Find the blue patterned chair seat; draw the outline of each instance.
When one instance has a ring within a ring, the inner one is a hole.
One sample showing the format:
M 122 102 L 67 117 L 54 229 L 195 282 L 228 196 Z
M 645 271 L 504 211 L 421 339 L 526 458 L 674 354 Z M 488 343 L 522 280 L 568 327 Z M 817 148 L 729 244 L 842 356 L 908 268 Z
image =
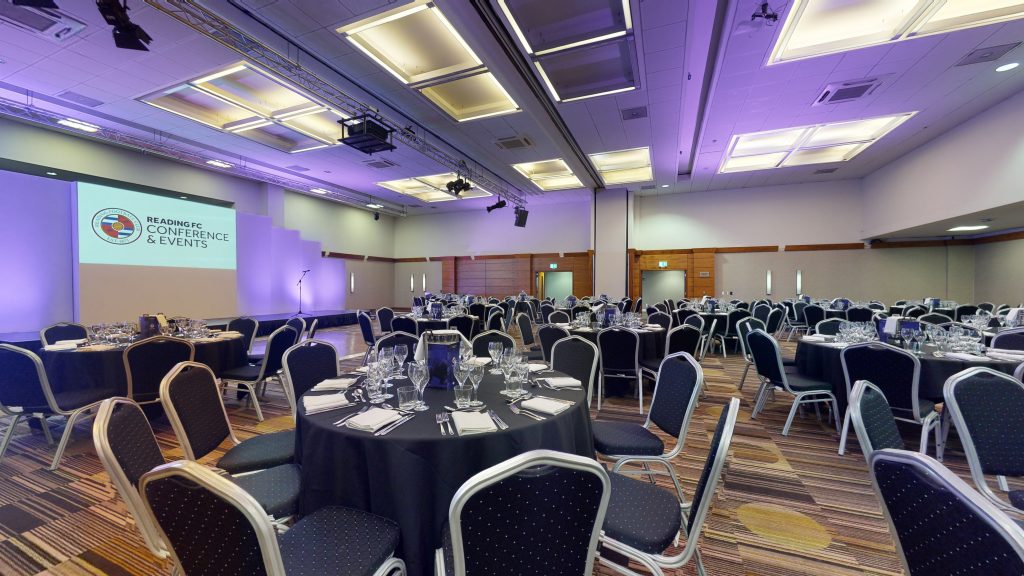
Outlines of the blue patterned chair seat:
M 595 448 L 600 454 L 612 455 L 661 456 L 664 451 L 664 444 L 660 438 L 639 424 L 621 422 L 593 421 L 592 428 Z
M 299 467 L 292 465 L 281 465 L 254 473 L 230 478 L 233 482 L 250 494 L 264 509 L 267 513 L 277 518 L 283 518 L 294 514 L 297 506 L 300 486 L 300 480 Z
M 396 548 L 399 540 L 399 527 L 393 522 L 380 516 L 350 508 L 327 506 L 305 517 L 297 524 L 278 538 L 283 562 L 287 573 L 358 576 L 371 576 Z
M 295 434 L 293 430 L 266 434 L 251 438 L 232 448 L 218 461 L 217 466 L 233 474 L 265 469 L 293 462 L 294 456 Z
M 660 554 L 672 545 L 681 527 L 681 513 L 679 503 L 673 493 L 643 480 L 633 479 L 617 473 L 609 473 L 611 494 L 603 528 L 607 536 L 643 552 L 653 554 Z

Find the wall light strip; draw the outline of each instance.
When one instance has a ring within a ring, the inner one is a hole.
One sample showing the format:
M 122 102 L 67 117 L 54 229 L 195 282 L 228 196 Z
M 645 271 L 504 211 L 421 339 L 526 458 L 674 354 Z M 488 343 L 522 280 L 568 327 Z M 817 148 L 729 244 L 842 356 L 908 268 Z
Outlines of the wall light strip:
M 100 127 L 90 123 L 71 118 L 65 118 L 57 121 L 57 123 L 63 126 L 85 132 L 94 133 L 99 131 Z

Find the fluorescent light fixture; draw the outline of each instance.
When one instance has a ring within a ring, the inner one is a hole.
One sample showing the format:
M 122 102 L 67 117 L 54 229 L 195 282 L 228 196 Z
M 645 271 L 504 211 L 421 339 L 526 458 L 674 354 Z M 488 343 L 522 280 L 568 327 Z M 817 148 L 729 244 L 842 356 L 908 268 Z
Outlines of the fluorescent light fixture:
M 1024 17 L 1024 3 L 1017 0 L 861 0 L 854 2 L 843 0 L 793 0 L 787 13 L 780 33 L 768 61 L 769 65 L 905 40 L 910 38 L 1003 22 Z
M 803 293 L 802 280 L 802 270 L 798 269 L 796 272 L 796 294 L 799 295 Z
M 737 135 L 733 136 L 720 168 L 720 173 L 726 173 L 794 166 L 848 161 L 911 117 L 917 112 L 910 112 L 866 119 L 828 123 Z
M 535 54 L 539 56 L 559 51 L 573 48 L 589 44 L 617 38 L 624 36 L 628 33 L 624 30 L 619 31 L 604 35 L 586 39 L 560 46 L 536 52 Z
M 427 277 L 425 273 L 423 273 L 421 277 L 421 287 L 423 292 L 426 292 Z
M 349 285 L 350 293 L 355 293 L 355 273 L 351 271 L 350 276 L 350 280 Z
M 598 2 L 519 2 L 515 0 L 498 0 L 499 7 L 525 51 L 529 54 L 542 55 L 625 36 L 632 28 L 630 4 L 629 0 Z M 528 36 L 533 38 L 533 43 Z
M 193 84 L 200 84 L 209 82 L 223 77 L 228 76 L 247 69 L 246 64 L 239 64 L 228 68 L 196 79 L 190 82 Z
M 772 272 L 770 269 L 766 271 L 766 290 L 765 295 L 772 295 Z
M 229 163 L 216 159 L 206 160 L 206 164 L 220 168 L 228 169 L 233 167 L 233 165 Z
M 410 292 L 414 292 L 415 288 L 415 281 L 414 274 L 410 274 Z
M 45 173 L 47 174 L 45 175 L 52 176 L 57 176 L 58 174 L 57 172 L 49 171 Z
M 582 184 L 565 161 L 560 158 L 515 164 L 512 167 L 529 179 L 542 190 L 547 191 L 580 188 Z
M 663 184 L 658 187 L 663 188 L 668 188 L 671 186 L 667 184 Z
M 77 130 L 89 133 L 94 133 L 100 130 L 100 127 L 90 123 L 71 118 L 65 118 L 56 122 L 60 125 Z
M 480 73 L 421 88 L 420 92 L 455 120 L 462 122 L 520 111 L 519 107 L 493 74 L 487 71 Z
M 593 154 L 588 155 L 597 169 L 606 185 L 621 184 L 635 182 L 644 182 L 653 180 L 653 172 L 651 164 L 650 151 L 649 147 L 638 148 Z
M 319 194 L 324 195 L 329 194 L 329 191 L 323 188 L 315 187 L 316 188 L 311 188 L 310 191 Z
M 990 227 L 986 225 L 965 225 L 963 226 L 957 226 L 946 231 L 951 232 L 961 232 L 976 231 L 986 229 Z
M 380 209 L 384 207 L 383 205 L 374 203 L 369 203 L 366 205 L 368 208 L 375 209 Z
M 447 183 L 459 177 L 455 172 L 423 176 L 380 182 L 376 185 L 401 194 L 413 197 L 428 203 L 450 201 L 462 199 L 489 197 L 492 193 L 478 187 L 470 181 L 472 188 L 463 192 L 457 197 L 448 193 L 446 187 Z
M 996 68 L 996 72 L 1003 72 L 1015 69 L 1019 66 L 1019 62 L 1012 62 L 1000 66 Z

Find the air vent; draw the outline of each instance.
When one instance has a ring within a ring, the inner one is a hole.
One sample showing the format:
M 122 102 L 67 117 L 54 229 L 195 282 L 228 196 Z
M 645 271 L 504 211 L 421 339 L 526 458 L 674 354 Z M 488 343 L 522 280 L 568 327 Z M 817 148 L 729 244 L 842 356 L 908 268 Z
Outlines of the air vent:
M 306 172 L 310 170 L 309 168 L 299 165 L 291 165 L 284 167 L 288 170 L 296 172 Z
M 644 190 L 655 190 L 657 186 L 653 185 L 644 185 L 639 189 Z
M 867 79 L 857 80 L 828 84 L 824 90 L 814 102 L 813 106 L 851 102 L 871 94 L 877 89 L 884 79 L 884 77 L 876 77 Z
M 86 106 L 94 108 L 104 104 L 104 102 L 77 92 L 67 90 L 56 95 L 60 98 Z
M 517 136 L 515 137 L 502 138 L 495 141 L 495 144 L 500 148 L 504 150 L 511 150 L 520 149 L 532 146 L 532 142 L 527 137 L 523 136 L 521 137 Z
M 36 8 L 21 6 L 16 6 L 6 0 L 2 0 L 0 4 L 0 20 L 35 35 L 45 38 L 49 41 L 57 43 L 63 43 L 72 38 L 86 28 L 85 23 L 59 10 L 44 8 Z
M 363 162 L 366 166 L 377 169 L 384 169 L 391 168 L 397 166 L 396 163 L 386 159 L 375 159 L 369 160 Z
M 814 171 L 813 174 L 816 175 L 830 174 L 836 172 L 838 168 L 822 168 L 824 169 L 819 169 Z
M 641 106 L 622 110 L 621 111 L 621 117 L 623 121 L 633 120 L 647 118 L 648 114 L 647 106 Z
M 993 61 L 997 60 L 1021 43 L 1017 43 L 1007 44 L 977 49 L 969 53 L 956 64 L 957 67 Z

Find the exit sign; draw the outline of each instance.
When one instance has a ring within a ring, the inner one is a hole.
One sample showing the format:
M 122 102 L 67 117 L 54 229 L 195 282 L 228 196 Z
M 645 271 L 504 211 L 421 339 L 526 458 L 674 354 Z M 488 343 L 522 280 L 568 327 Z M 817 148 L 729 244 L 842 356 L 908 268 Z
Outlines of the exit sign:
M 666 261 L 659 261 L 658 263 L 658 267 L 661 268 L 667 268 L 668 266 L 668 262 Z
M 550 269 L 556 269 L 558 268 L 558 264 L 556 263 L 552 263 L 548 265 Z

